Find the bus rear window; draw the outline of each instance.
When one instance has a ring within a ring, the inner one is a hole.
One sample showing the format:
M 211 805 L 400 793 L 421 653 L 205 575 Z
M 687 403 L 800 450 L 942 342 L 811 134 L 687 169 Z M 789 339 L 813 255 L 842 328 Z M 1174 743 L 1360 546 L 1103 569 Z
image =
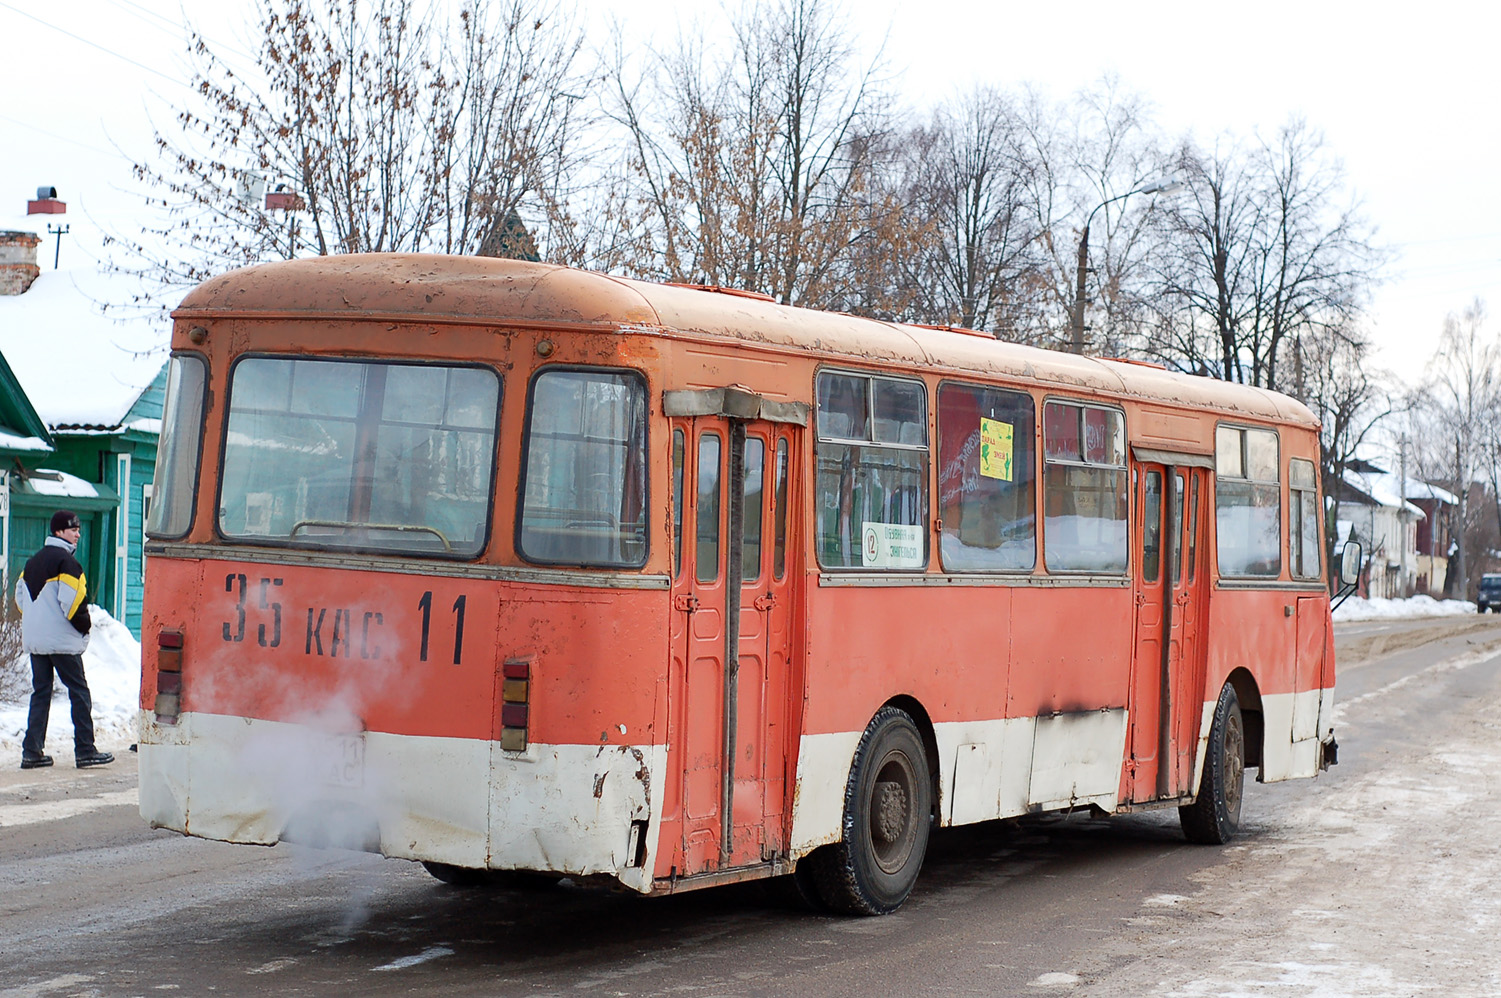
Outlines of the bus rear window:
M 152 500 L 147 516 L 146 532 L 153 537 L 178 538 L 187 534 L 192 524 L 193 503 L 198 475 L 206 376 L 206 366 L 201 358 L 189 355 L 173 356 L 169 369 L 163 424 L 152 488 Z
M 467 557 L 480 553 L 488 531 L 500 386 L 497 374 L 486 368 L 251 357 L 240 361 L 233 369 L 218 524 L 224 537 L 265 543 Z
M 537 376 L 532 384 L 526 441 L 526 462 L 517 540 L 520 556 L 537 563 L 606 567 L 641 567 L 646 561 L 646 390 L 640 378 L 634 373 L 553 369 Z

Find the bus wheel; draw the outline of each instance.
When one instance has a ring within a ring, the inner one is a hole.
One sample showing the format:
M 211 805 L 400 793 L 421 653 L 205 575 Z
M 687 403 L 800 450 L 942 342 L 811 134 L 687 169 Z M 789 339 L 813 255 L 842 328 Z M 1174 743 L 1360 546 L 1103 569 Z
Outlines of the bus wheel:
M 906 900 L 914 886 L 923 860 L 930 831 L 932 792 L 926 755 L 919 731 L 908 713 L 887 706 L 878 712 L 867 727 L 857 747 L 845 794 L 841 842 L 809 856 L 820 896 L 831 909 L 852 914 L 877 915 L 892 912 Z
M 1222 690 L 1215 708 L 1199 791 L 1194 803 L 1179 808 L 1180 823 L 1187 839 L 1191 842 L 1205 844 L 1225 844 L 1238 832 L 1243 793 L 1245 762 L 1245 732 L 1242 714 L 1234 688 L 1227 683 Z

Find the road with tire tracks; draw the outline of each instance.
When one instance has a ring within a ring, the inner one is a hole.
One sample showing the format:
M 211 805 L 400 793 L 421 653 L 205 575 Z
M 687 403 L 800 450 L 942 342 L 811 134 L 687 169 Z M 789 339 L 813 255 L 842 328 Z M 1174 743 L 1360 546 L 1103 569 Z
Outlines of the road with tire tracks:
M 305 994 L 856 996 L 901 995 L 1492 995 L 1501 993 L 1501 896 L 1488 817 L 1501 803 L 1501 618 L 1462 617 L 1339 625 L 1339 766 L 1315 780 L 1247 788 L 1240 838 L 1227 847 L 1188 846 L 1173 812 L 1001 822 L 934 832 L 918 889 L 896 914 L 878 918 L 833 917 L 799 911 L 756 884 L 649 900 L 568 884 L 545 890 L 459 890 L 436 882 L 415 864 L 348 852 L 229 846 L 147 829 L 138 818 L 133 754 L 104 769 L 0 770 L 0 995 Z

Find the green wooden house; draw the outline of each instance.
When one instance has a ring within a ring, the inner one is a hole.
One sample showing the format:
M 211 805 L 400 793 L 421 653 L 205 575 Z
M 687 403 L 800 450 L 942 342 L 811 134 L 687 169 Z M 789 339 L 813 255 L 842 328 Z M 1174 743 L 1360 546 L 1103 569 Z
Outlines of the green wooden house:
M 51 514 L 60 507 L 77 511 L 83 527 L 78 554 L 87 575 L 90 598 L 139 636 L 145 567 L 143 551 L 145 513 L 149 504 L 164 400 L 168 320 L 158 313 L 117 314 L 140 290 L 118 275 L 108 274 L 90 260 L 72 269 L 46 270 L 21 294 L 0 295 L 0 459 L 5 462 L 3 568 L 12 585 L 25 561 L 44 543 Z

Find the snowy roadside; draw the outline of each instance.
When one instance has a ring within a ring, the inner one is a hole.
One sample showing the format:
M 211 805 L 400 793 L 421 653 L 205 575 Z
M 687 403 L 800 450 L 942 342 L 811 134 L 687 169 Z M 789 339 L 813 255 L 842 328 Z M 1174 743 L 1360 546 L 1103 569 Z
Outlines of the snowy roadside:
M 1339 622 L 1450 616 L 1476 614 L 1476 606 L 1473 602 L 1457 600 L 1438 601 L 1427 595 L 1420 595 L 1405 599 L 1393 599 L 1349 597 L 1337 606 L 1333 613 L 1333 621 Z
M 135 742 L 141 665 L 141 647 L 127 627 L 96 605 L 90 605 L 91 635 L 84 657 L 84 668 L 93 700 L 93 712 L 97 747 L 113 751 Z M 45 746 L 51 754 L 71 757 L 73 731 L 67 691 L 59 679 L 54 678 L 54 694 Z M 21 703 L 0 705 L 0 749 L 19 752 L 27 722 L 28 704 L 24 697 Z

